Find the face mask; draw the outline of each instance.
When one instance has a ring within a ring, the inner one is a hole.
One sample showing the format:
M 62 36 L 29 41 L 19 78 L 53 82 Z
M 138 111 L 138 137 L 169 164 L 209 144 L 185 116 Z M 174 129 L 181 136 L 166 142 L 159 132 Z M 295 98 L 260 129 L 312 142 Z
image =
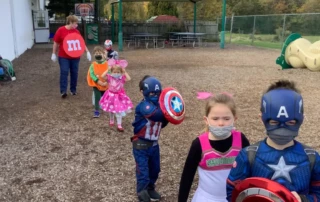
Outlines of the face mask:
M 284 145 L 288 143 L 294 139 L 294 138 L 298 136 L 298 131 L 292 131 L 288 129 L 284 128 L 279 128 L 271 131 L 267 131 L 267 135 L 269 136 L 272 141 L 278 145 Z
M 100 55 L 95 55 L 95 59 L 99 61 L 102 60 L 102 56 Z
M 159 102 L 159 96 L 157 95 L 148 95 L 150 96 L 145 96 L 145 100 L 149 101 L 150 102 L 157 106 L 158 106 Z
M 214 126 L 209 125 L 209 132 L 214 136 L 219 139 L 224 139 L 228 137 L 231 133 L 231 132 L 234 128 L 233 124 L 230 124 L 232 125 L 220 127 Z
M 111 76 L 115 78 L 120 78 L 122 75 L 119 73 L 112 73 Z

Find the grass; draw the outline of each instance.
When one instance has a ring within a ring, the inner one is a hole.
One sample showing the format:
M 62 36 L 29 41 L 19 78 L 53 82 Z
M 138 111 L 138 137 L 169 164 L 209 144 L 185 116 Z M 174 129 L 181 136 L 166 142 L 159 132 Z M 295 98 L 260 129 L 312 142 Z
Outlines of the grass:
M 251 45 L 259 47 L 269 48 L 276 49 L 281 49 L 282 47 L 282 41 L 275 41 L 274 39 L 276 35 L 268 34 L 270 35 L 259 35 L 259 34 L 254 36 L 254 40 L 253 43 L 251 37 L 250 39 L 250 34 L 240 34 L 232 33 L 231 38 L 231 43 L 235 44 L 246 45 Z M 313 43 L 320 40 L 320 36 L 301 36 L 304 38 L 308 40 L 312 43 Z M 227 43 L 230 43 L 230 33 L 226 33 L 225 38 Z

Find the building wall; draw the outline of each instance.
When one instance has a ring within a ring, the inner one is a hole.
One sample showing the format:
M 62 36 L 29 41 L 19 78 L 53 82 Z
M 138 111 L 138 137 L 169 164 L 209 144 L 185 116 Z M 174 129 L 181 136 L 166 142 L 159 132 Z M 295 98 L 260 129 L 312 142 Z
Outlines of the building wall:
M 29 49 L 33 46 L 34 42 L 34 37 L 33 24 L 31 6 L 29 1 L 13 0 L 14 19 L 13 23 L 15 27 L 16 32 L 17 52 L 18 55 L 21 55 L 25 50 Z
M 0 19 L 1 29 L 0 34 L 1 32 L 0 43 L 0 55 L 4 58 L 11 60 L 15 58 L 15 54 L 14 41 L 12 29 L 11 11 L 10 6 L 9 0 L 0 0 L 0 3 L 2 10 L 0 13 Z
M 31 0 L 0 0 L 0 7 L 2 8 L 2 12 L 0 12 L 0 23 L 2 27 L 1 31 L 0 44 L 0 53 L 2 57 L 11 60 L 19 56 L 27 50 L 31 48 L 34 42 L 34 35 L 32 17 L 31 4 Z

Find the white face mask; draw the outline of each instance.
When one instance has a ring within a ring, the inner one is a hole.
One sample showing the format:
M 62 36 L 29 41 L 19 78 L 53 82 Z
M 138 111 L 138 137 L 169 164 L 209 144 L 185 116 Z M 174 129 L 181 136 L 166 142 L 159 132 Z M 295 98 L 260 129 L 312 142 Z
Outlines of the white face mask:
M 118 79 L 119 78 L 123 75 L 120 73 L 112 73 L 111 76 Z
M 229 135 L 230 137 L 231 132 L 234 128 L 233 122 L 231 125 L 227 126 L 223 126 L 221 127 L 208 125 L 209 131 L 212 135 L 218 139 L 224 139 L 228 137 Z

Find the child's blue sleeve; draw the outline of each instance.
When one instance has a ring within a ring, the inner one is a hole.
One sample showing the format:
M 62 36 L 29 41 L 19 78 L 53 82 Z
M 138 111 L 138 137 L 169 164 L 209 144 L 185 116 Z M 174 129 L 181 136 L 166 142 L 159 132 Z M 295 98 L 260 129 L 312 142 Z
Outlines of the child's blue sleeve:
M 315 202 L 320 201 L 320 158 L 318 153 L 316 151 L 316 158 L 313 170 L 312 169 L 311 177 L 310 186 L 308 195 L 300 195 L 301 199 L 302 202 L 308 201 L 309 202 Z
M 152 103 L 151 103 L 147 101 L 143 101 L 141 104 L 140 109 L 140 111 L 145 118 L 147 118 L 152 121 L 157 122 L 162 122 L 163 125 L 167 125 L 167 122 L 162 111 L 161 112 L 160 106 L 157 106 Z
M 243 180 L 249 177 L 250 177 L 251 173 L 250 165 L 248 159 L 246 148 L 245 148 L 243 149 L 242 149 L 237 157 L 236 158 L 233 167 L 230 172 L 227 181 L 227 199 L 229 202 L 231 201 L 232 193 L 236 185 Z

